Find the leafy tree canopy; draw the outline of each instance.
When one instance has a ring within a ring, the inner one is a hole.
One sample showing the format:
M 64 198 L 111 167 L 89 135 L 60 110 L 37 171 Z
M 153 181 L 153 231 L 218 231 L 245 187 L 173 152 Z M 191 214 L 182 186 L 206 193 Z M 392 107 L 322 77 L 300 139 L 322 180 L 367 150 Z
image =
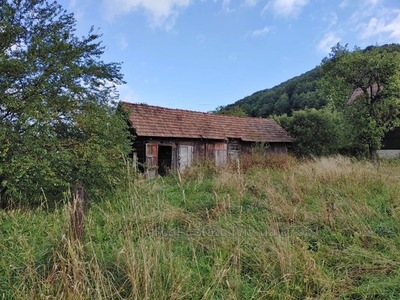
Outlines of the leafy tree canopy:
M 274 119 L 283 127 L 288 131 L 291 136 L 295 138 L 295 145 L 294 150 L 295 154 L 301 157 L 322 156 L 326 156 L 337 153 L 343 142 L 340 127 L 340 116 L 327 110 L 305 109 L 307 110 L 296 111 L 290 116 L 285 114 L 280 116 L 274 116 Z
M 321 68 L 317 66 L 316 68 L 299 76 L 293 78 L 270 89 L 259 91 L 253 94 L 224 107 L 217 108 L 217 112 L 221 113 L 228 111 L 237 110 L 239 107 L 246 115 L 254 117 L 267 117 L 271 115 L 277 115 L 286 114 L 291 115 L 293 111 L 302 110 L 308 108 L 314 108 L 318 109 L 324 107 L 326 104 L 326 100 L 318 93 L 318 82 L 322 75 Z
M 400 125 L 400 45 L 388 45 L 381 47 L 369 47 L 364 50 L 357 48 L 353 51 L 349 51 L 346 46 L 338 45 L 332 49 L 332 53 L 323 61 L 322 68 L 324 74 L 321 80 L 322 92 L 334 109 L 342 112 L 347 125 L 347 131 L 354 133 L 351 137 L 356 148 L 367 150 L 371 154 L 380 148 L 382 138 L 386 132 Z
M 239 106 L 231 106 L 228 108 L 222 107 L 224 106 L 218 106 L 215 111 L 212 112 L 214 113 L 224 115 L 228 115 L 242 117 L 248 117 L 248 115 L 245 111 L 244 109 Z
M 106 63 L 101 60 L 104 48 L 99 41 L 100 36 L 91 29 L 87 36 L 79 37 L 75 34 L 76 21 L 73 15 L 68 13 L 57 3 L 44 0 L 5 0 L 0 3 L 0 190 L 2 205 L 6 199 L 33 201 L 41 196 L 54 199 L 61 199 L 62 193 L 79 181 L 84 184 L 92 195 L 110 187 L 119 177 L 121 156 L 129 151 L 129 144 L 125 122 L 115 110 L 117 100 L 116 85 L 124 83 L 120 70 L 120 63 Z

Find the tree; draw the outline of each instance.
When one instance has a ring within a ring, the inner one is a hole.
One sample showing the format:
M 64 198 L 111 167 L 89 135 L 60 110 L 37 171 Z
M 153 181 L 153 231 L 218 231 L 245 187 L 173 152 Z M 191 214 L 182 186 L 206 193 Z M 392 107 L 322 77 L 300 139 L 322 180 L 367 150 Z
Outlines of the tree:
M 240 117 L 248 117 L 247 113 L 246 113 L 242 107 L 238 106 L 232 106 L 228 108 L 227 108 L 223 106 L 220 106 L 216 108 L 216 110 L 212 113 L 223 115 L 228 115 Z
M 307 109 L 305 110 L 293 112 L 292 116 L 283 115 L 281 116 L 276 116 L 275 119 L 289 134 L 295 138 L 294 150 L 295 154 L 301 157 L 320 156 L 326 156 L 338 153 L 341 143 L 340 117 L 337 115 L 326 110 Z
M 268 117 L 274 114 L 278 115 L 286 113 L 286 114 L 291 115 L 293 111 L 306 109 L 307 108 L 313 108 L 320 109 L 327 105 L 325 99 L 317 92 L 319 79 L 322 75 L 321 67 L 319 66 L 301 75 L 292 78 L 274 87 L 256 92 L 251 95 L 244 98 L 233 103 L 220 108 L 221 111 L 227 110 L 238 105 L 247 115 L 254 117 Z
M 338 44 L 332 51 L 329 57 L 324 60 L 322 66 L 324 75 L 321 81 L 322 90 L 332 106 L 342 112 L 347 124 L 347 131 L 352 133 L 353 147 L 360 150 L 365 149 L 373 159 L 374 154 L 381 146 L 381 142 L 385 133 L 396 126 L 400 125 L 400 45 L 390 45 L 379 47 L 369 47 L 364 50 L 357 48 L 352 52 L 345 47 Z
M 105 63 L 100 59 L 105 49 L 98 40 L 100 36 L 91 29 L 87 37 L 77 37 L 75 33 L 76 19 L 55 2 L 51 3 L 45 0 L 5 0 L 0 3 L 0 193 L 0 201 L 4 204 L 5 198 L 17 201 L 33 201 L 41 196 L 51 199 L 62 200 L 62 193 L 79 182 L 85 185 L 91 196 L 111 187 L 121 176 L 121 156 L 129 152 L 129 141 L 127 137 L 126 122 L 116 110 L 116 85 L 124 83 L 119 63 Z

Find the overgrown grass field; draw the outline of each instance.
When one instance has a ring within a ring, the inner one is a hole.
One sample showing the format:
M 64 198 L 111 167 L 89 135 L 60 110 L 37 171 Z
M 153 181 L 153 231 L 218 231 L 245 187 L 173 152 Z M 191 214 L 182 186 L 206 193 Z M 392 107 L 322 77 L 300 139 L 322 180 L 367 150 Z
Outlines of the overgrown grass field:
M 71 233 L 71 204 L 51 210 L 40 208 L 35 210 L 21 209 L 0 212 L 0 299 L 400 299 L 400 161 L 374 163 L 355 161 L 341 156 L 304 161 L 295 160 L 289 157 L 261 157 L 220 168 L 205 164 L 187 169 L 185 173 L 149 180 L 136 176 L 115 192 L 114 196 L 91 203 L 85 218 L 85 236 L 81 243 Z

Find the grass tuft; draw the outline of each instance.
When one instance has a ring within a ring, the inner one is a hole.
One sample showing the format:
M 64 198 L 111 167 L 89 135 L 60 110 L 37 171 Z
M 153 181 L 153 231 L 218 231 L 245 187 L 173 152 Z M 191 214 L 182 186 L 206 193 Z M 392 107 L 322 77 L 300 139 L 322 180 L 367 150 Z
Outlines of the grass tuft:
M 60 209 L 48 210 L 44 207 L 36 210 L 18 209 L 0 212 L 0 299 L 398 299 L 400 294 L 400 163 L 383 161 L 375 165 L 365 161 L 355 161 L 341 156 L 300 161 L 289 157 L 273 156 L 256 156 L 218 168 L 206 162 L 189 168 L 185 172 L 145 181 L 140 175 L 130 180 L 110 197 L 92 203 L 84 214 L 84 235 L 74 233 L 70 217 L 74 214 L 73 205 L 66 205 Z

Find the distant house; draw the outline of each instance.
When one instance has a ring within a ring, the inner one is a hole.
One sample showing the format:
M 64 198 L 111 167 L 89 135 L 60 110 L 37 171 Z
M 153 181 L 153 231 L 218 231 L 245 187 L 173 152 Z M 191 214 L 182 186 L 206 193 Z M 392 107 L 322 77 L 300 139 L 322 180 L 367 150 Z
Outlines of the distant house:
M 382 144 L 382 148 L 379 150 L 377 152 L 378 157 L 385 158 L 400 158 L 400 127 L 397 128 L 387 133 L 386 134 L 383 139 Z
M 246 118 L 166 108 L 141 104 L 122 103 L 122 107 L 129 112 L 129 122 L 132 128 L 134 154 L 140 164 L 144 166 L 151 176 L 167 174 L 168 170 L 182 170 L 188 166 L 194 161 L 209 159 L 220 165 L 224 164 L 230 159 L 236 159 L 245 154 L 251 154 L 255 145 L 259 143 L 268 143 L 268 150 L 278 153 L 287 153 L 288 147 L 293 141 L 286 131 L 272 119 L 256 118 Z

